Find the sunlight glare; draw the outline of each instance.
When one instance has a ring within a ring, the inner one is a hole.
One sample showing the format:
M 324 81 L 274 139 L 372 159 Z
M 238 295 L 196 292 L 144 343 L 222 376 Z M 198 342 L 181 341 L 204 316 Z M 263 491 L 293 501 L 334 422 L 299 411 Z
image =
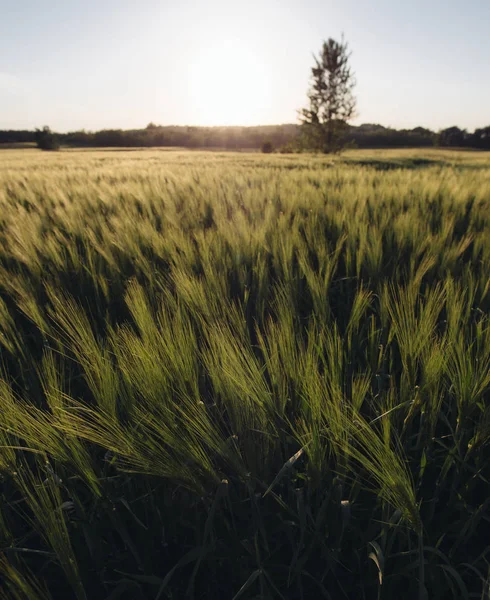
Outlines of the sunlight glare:
M 235 40 L 216 43 L 202 50 L 190 69 L 189 80 L 190 101 L 195 122 L 204 125 L 258 125 L 263 119 L 263 115 L 271 100 L 270 85 L 267 69 L 258 53 Z

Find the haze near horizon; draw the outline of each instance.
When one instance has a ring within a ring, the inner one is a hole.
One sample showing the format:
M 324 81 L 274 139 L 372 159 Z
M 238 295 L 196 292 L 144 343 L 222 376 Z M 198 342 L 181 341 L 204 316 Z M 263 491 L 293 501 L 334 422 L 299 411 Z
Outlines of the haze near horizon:
M 490 21 L 490 4 L 477 0 L 465 2 L 434 0 L 428 5 L 420 0 L 401 6 L 385 0 L 363 3 L 347 0 L 343 2 L 252 0 L 246 4 L 222 0 L 169 2 L 117 0 L 79 2 L 52 0 L 0 0 L 0 129 L 30 129 L 46 124 L 57 130 L 143 127 L 150 121 L 164 125 L 262 125 L 297 122 L 297 110 L 305 106 L 313 53 L 318 53 L 323 39 L 344 35 L 352 52 L 351 63 L 357 79 L 358 116 L 352 123 L 377 123 L 398 128 L 424 126 L 435 130 L 453 125 L 471 130 L 488 124 L 490 91 L 490 38 L 486 30 Z

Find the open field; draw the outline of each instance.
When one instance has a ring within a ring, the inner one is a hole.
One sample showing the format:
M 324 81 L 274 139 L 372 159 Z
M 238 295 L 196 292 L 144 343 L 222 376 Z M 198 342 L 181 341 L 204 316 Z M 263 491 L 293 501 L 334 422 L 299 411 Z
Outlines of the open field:
M 0 597 L 18 599 L 287 599 L 488 599 L 490 591 L 490 153 L 431 150 L 351 151 L 340 157 L 158 151 L 70 151 L 4 150 L 0 158 Z

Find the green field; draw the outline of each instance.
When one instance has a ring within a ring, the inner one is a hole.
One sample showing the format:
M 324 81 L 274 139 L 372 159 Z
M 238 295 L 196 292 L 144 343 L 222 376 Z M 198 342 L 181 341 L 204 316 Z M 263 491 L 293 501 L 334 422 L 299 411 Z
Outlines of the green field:
M 4 150 L 0 160 L 0 598 L 26 600 L 279 599 L 489 599 L 490 577 L 490 153 L 433 150 L 351 151 L 339 157 L 167 151 L 70 151 Z

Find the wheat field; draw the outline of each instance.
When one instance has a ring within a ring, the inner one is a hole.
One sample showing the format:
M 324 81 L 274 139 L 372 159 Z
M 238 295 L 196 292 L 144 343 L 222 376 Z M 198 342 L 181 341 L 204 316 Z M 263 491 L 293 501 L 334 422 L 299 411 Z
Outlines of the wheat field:
M 490 153 L 433 150 L 351 151 L 339 157 L 141 150 L 62 151 L 4 150 L 0 154 L 0 592 L 5 599 L 284 599 L 489 599 L 490 589 Z

